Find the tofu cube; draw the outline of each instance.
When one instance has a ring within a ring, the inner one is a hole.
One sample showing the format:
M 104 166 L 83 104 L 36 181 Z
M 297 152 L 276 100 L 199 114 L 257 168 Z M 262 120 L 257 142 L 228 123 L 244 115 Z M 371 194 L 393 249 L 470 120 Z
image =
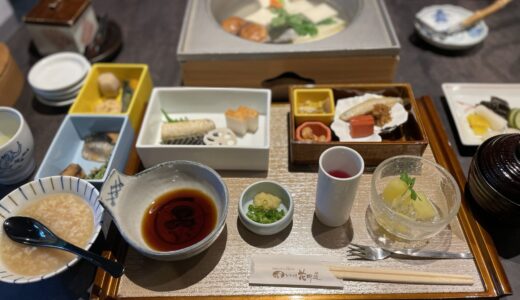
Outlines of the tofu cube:
M 330 18 L 335 17 L 338 13 L 334 8 L 329 5 L 325 3 L 323 3 L 316 6 L 311 9 L 304 11 L 303 14 L 310 20 L 315 23 L 317 23 L 328 18 Z

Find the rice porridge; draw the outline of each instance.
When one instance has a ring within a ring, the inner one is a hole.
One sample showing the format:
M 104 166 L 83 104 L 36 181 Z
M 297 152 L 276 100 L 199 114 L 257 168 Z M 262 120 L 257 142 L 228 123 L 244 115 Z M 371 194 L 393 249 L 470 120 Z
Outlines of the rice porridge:
M 34 201 L 21 209 L 16 215 L 30 217 L 39 221 L 61 238 L 79 247 L 84 248 L 92 236 L 94 229 L 94 219 L 93 212 L 89 205 L 80 197 L 74 194 L 68 193 L 58 193 L 46 195 Z M 31 276 L 43 275 L 58 270 L 74 259 L 75 255 L 61 250 L 23 245 L 13 241 L 1 229 L 0 238 L 0 258 L 3 265 L 12 272 L 22 275 Z

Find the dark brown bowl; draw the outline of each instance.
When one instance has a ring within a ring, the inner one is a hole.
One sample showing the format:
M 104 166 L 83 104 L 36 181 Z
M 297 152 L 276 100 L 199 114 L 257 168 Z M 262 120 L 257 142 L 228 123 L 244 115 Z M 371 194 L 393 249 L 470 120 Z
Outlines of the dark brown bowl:
M 471 164 L 468 176 L 468 183 L 469 189 L 476 203 L 487 212 L 494 216 L 499 220 L 508 223 L 520 224 L 520 134 L 507 134 L 493 137 L 485 141 L 477 150 Z

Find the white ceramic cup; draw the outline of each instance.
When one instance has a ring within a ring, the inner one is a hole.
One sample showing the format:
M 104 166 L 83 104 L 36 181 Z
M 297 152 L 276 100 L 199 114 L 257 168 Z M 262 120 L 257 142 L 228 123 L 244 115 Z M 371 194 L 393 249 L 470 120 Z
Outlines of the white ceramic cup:
M 0 141 L 0 184 L 7 185 L 18 183 L 26 179 L 31 175 L 35 168 L 35 162 L 33 153 L 34 145 L 33 137 L 28 125 L 20 112 L 15 109 L 8 107 L 0 107 L 0 134 L 8 137 L 8 141 Z
M 316 205 L 315 210 L 316 216 L 320 222 L 327 226 L 333 227 L 340 226 L 348 221 L 355 197 L 360 179 L 364 169 L 364 161 L 360 154 L 351 148 L 341 146 L 337 146 L 325 150 L 321 155 L 319 161 L 319 167 L 318 180 L 316 194 Z M 349 177 L 345 178 L 336 177 L 338 172 L 348 173 Z

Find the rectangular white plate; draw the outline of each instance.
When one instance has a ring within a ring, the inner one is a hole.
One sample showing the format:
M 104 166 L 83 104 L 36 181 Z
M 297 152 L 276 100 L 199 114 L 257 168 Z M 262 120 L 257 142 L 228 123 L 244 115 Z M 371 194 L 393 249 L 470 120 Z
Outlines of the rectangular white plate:
M 520 84 L 497 84 L 475 83 L 445 83 L 441 85 L 461 141 L 464 146 L 479 146 L 483 141 L 481 138 L 474 134 L 469 125 L 466 117 L 468 113 L 468 105 L 474 105 L 479 103 L 483 100 L 489 101 L 493 95 L 507 101 L 511 108 L 520 107 Z

